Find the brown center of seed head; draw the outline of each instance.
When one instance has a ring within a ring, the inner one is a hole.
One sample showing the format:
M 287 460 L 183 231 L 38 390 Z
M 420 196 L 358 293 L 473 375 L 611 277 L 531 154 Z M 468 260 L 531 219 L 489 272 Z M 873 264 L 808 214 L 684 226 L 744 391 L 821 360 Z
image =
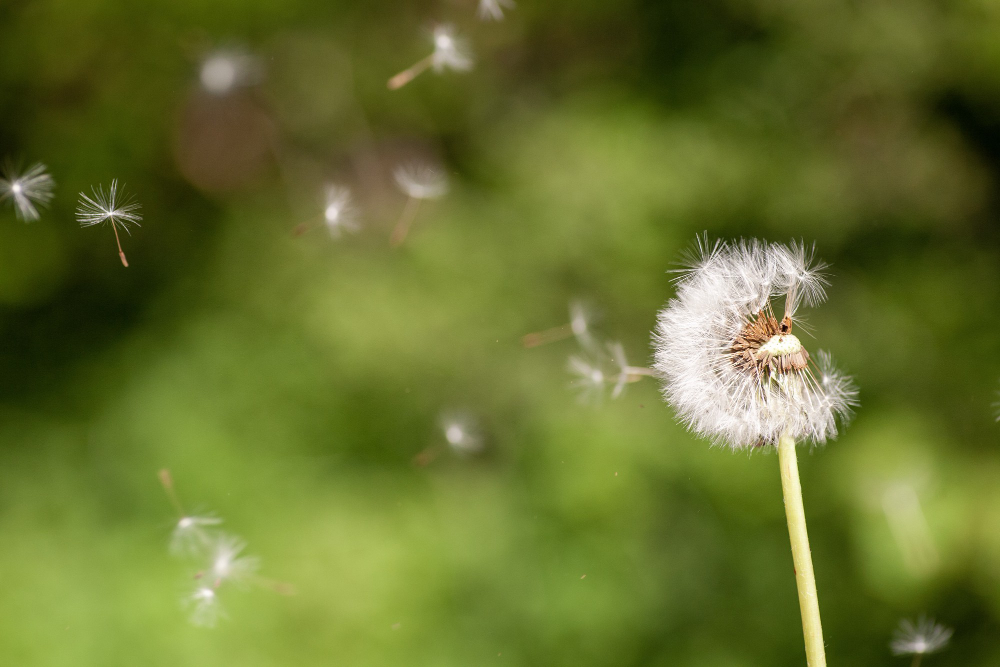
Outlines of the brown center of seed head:
M 795 336 L 791 334 L 793 320 L 787 315 L 779 322 L 768 309 L 750 318 L 730 348 L 734 366 L 740 371 L 768 377 L 806 369 L 809 358 L 808 353 Z

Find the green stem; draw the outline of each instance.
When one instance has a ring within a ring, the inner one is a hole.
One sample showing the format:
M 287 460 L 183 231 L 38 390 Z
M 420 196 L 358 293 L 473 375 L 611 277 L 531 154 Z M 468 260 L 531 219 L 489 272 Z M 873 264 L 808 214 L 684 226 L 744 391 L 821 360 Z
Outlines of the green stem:
M 917 667 L 921 664 L 923 653 L 919 653 L 915 655 L 911 665 L 911 667 Z
M 808 538 L 797 463 L 795 439 L 785 433 L 779 440 L 778 446 L 779 462 L 784 500 L 800 606 L 808 667 L 826 667 L 826 661 L 816 586 Z

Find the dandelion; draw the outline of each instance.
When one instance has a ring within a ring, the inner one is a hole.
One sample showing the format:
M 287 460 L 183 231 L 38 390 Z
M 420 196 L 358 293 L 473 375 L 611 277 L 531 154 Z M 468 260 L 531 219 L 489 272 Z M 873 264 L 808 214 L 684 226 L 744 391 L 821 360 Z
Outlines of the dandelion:
M 201 627 L 214 627 L 220 617 L 225 615 L 220 605 L 217 592 L 214 588 L 200 584 L 195 590 L 184 599 L 185 606 L 189 607 L 191 611 L 190 620 L 193 625 Z
M 856 391 L 848 378 L 834 369 L 828 356 L 820 353 L 814 361 L 793 331 L 800 307 L 819 303 L 825 298 L 823 265 L 813 261 L 812 252 L 802 245 L 785 246 L 752 240 L 731 244 L 720 241 L 709 247 L 707 240 L 700 242 L 692 265 L 678 280 L 676 297 L 660 312 L 655 336 L 655 370 L 664 382 L 663 394 L 687 428 L 718 443 L 725 443 L 734 449 L 777 445 L 809 666 L 825 665 L 821 626 L 795 454 L 796 440 L 820 443 L 836 436 L 836 417 L 846 417 L 856 402 Z M 783 314 L 778 320 L 771 299 L 783 300 Z
M 783 436 L 820 443 L 837 435 L 835 417 L 848 415 L 857 395 L 849 380 L 833 368 L 827 355 L 821 353 L 816 364 L 793 331 L 799 306 L 816 304 L 825 298 L 822 265 L 814 264 L 806 248 L 749 241 L 731 245 L 720 242 L 711 248 L 703 248 L 696 265 L 684 273 L 678 282 L 677 295 L 659 315 L 656 333 L 656 370 L 664 381 L 664 395 L 688 428 L 718 443 L 726 443 L 734 449 L 776 443 Z M 784 298 L 784 313 L 780 321 L 774 314 L 771 299 Z
M 477 13 L 481 20 L 493 20 L 498 21 L 503 20 L 504 16 L 503 12 L 503 8 L 512 9 L 516 6 L 513 0 L 480 0 Z
M 893 655 L 913 655 L 912 667 L 918 667 L 924 655 L 941 651 L 946 647 L 952 636 L 953 630 L 926 617 L 922 617 L 915 623 L 907 619 L 902 620 L 894 633 L 890 647 Z
M 213 95 L 220 96 L 226 95 L 238 88 L 255 85 L 260 82 L 262 78 L 263 68 L 258 58 L 247 52 L 239 49 L 223 49 L 211 53 L 202 61 L 199 74 L 199 78 L 202 88 L 207 92 Z
M 529 348 L 565 339 L 573 336 L 585 350 L 594 350 L 598 347 L 591 330 L 593 321 L 597 318 L 592 311 L 579 301 L 571 301 L 569 307 L 570 321 L 565 324 L 550 328 L 542 331 L 534 332 L 524 335 L 521 340 L 523 346 Z
M 142 217 L 138 212 L 141 207 L 131 195 L 127 196 L 119 195 L 117 180 L 112 180 L 110 187 L 106 192 L 102 185 L 92 189 L 93 198 L 80 192 L 81 199 L 77 208 L 77 217 L 79 224 L 83 227 L 94 226 L 105 222 L 109 222 L 114 231 L 121 261 L 124 267 L 129 267 L 127 260 L 120 243 L 119 228 L 130 234 L 129 225 L 133 224 L 138 225 Z
M 10 199 L 13 204 L 17 218 L 26 222 L 36 221 L 40 216 L 37 207 L 47 207 L 53 196 L 52 191 L 55 184 L 42 163 L 36 163 L 22 173 L 14 166 L 8 163 L 0 174 L 0 201 Z
M 390 245 L 395 246 L 402 244 L 406 237 L 418 211 L 420 200 L 440 198 L 448 192 L 449 186 L 446 174 L 442 170 L 425 163 L 414 163 L 398 167 L 394 172 L 394 178 L 398 186 L 407 195 L 408 200 L 399 220 L 394 228 L 390 237 Z
M 433 29 L 433 52 L 410 67 L 390 78 L 387 85 L 390 90 L 395 90 L 407 84 L 420 74 L 430 68 L 439 73 L 447 69 L 452 69 L 458 71 L 469 71 L 473 66 L 473 61 L 465 41 L 456 35 L 451 25 L 439 25 Z
M 247 583 L 253 576 L 259 568 L 259 559 L 252 556 L 241 555 L 246 546 L 245 542 L 239 538 L 225 534 L 216 534 L 213 538 L 209 551 L 210 564 L 205 574 L 206 578 L 217 588 L 226 582 L 241 584 Z

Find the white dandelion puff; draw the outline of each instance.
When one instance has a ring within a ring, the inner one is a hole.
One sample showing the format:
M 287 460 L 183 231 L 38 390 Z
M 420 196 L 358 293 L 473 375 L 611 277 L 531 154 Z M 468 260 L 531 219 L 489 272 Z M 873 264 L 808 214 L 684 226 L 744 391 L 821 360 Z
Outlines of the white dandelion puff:
M 259 559 L 253 556 L 241 555 L 246 546 L 245 542 L 239 538 L 228 534 L 216 534 L 213 538 L 208 551 L 210 562 L 204 575 L 215 589 L 227 582 L 238 584 L 245 584 L 252 578 L 259 568 Z
M 219 619 L 225 616 L 223 609 L 221 608 L 217 590 L 209 586 L 199 585 L 195 590 L 184 598 L 185 606 L 190 609 L 190 621 L 194 626 L 210 628 L 214 627 Z
M 478 17 L 482 20 L 493 20 L 498 21 L 503 20 L 504 16 L 503 9 L 512 9 L 516 6 L 513 0 L 480 0 L 477 12 Z
M 81 192 L 80 199 L 77 209 L 77 220 L 82 227 L 94 226 L 105 222 L 109 222 L 114 231 L 121 261 L 124 266 L 128 268 L 128 263 L 120 243 L 119 229 L 130 234 L 129 225 L 138 225 L 142 217 L 138 212 L 141 207 L 131 195 L 124 195 L 119 193 L 117 180 L 112 180 L 110 187 L 106 190 L 100 185 L 92 189 L 93 198 Z
M 199 80 L 203 89 L 210 94 L 220 96 L 226 95 L 241 87 L 245 87 L 255 85 L 263 79 L 263 67 L 257 57 L 245 51 L 238 49 L 221 49 L 207 55 L 201 63 L 199 74 Z
M 415 218 L 418 210 L 420 201 L 440 198 L 449 192 L 449 184 L 446 173 L 442 170 L 429 164 L 420 162 L 399 166 L 394 171 L 394 178 L 398 186 L 408 199 L 400 218 L 394 228 L 390 237 L 390 245 L 397 246 L 404 241 Z
M 338 238 L 344 233 L 357 231 L 358 227 L 357 220 L 357 212 L 353 204 L 351 192 L 348 188 L 336 185 L 328 185 L 325 190 L 325 202 L 323 218 L 325 224 L 331 237 Z
M 473 455 L 481 452 L 484 447 L 484 440 L 477 425 L 473 419 L 464 415 L 444 415 L 439 423 L 448 446 L 458 455 Z
M 953 630 L 926 617 L 922 617 L 915 623 L 907 619 L 902 620 L 894 633 L 890 647 L 893 655 L 911 655 L 918 656 L 938 652 L 945 648 L 953 634 Z
M 819 444 L 837 435 L 836 417 L 847 417 L 858 393 L 849 378 L 836 370 L 824 352 L 815 362 L 792 331 L 800 307 L 817 304 L 825 299 L 823 265 L 813 261 L 811 249 L 799 244 L 788 246 L 752 240 L 730 244 L 720 241 L 711 246 L 701 239 L 696 254 L 677 282 L 677 294 L 659 314 L 655 338 L 655 370 L 664 382 L 663 393 L 686 427 L 718 443 L 726 443 L 734 449 L 763 444 L 776 444 L 781 434 Z M 783 299 L 783 317 L 777 318 L 771 300 Z
M 181 556 L 195 556 L 204 552 L 212 545 L 212 527 L 222 524 L 222 519 L 209 516 L 195 516 L 185 515 L 178 520 L 172 532 L 170 543 L 170 553 Z
M 410 67 L 390 78 L 387 85 L 389 89 L 394 90 L 403 86 L 428 69 L 432 69 L 439 74 L 448 68 L 458 71 L 467 71 L 471 69 L 474 63 L 466 41 L 456 35 L 453 26 L 445 24 L 434 28 L 432 36 L 434 48 L 433 52 Z
M 38 220 L 40 216 L 38 207 L 47 207 L 53 196 L 54 181 L 43 164 L 37 163 L 33 165 L 23 173 L 9 162 L 3 169 L 0 175 L 0 201 L 11 200 L 17 218 L 26 222 Z

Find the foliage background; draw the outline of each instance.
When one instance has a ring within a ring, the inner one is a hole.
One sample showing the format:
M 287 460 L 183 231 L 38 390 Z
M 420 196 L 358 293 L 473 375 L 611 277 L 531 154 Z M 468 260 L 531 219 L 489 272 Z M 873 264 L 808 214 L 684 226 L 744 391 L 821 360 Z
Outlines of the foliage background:
M 733 455 L 679 429 L 649 380 L 598 406 L 581 405 L 566 384 L 571 341 L 523 350 L 520 335 L 566 322 L 566 302 L 580 297 L 600 309 L 602 334 L 621 340 L 635 364 L 647 359 L 656 310 L 672 295 L 670 271 L 696 234 L 812 240 L 834 275 L 828 304 L 810 314 L 815 346 L 830 349 L 861 387 L 862 407 L 839 440 L 800 458 L 831 665 L 907 664 L 887 651 L 897 620 L 927 612 L 956 629 L 951 648 L 928 665 L 993 665 L 1000 661 L 1000 467 L 994 411 L 1000 265 L 996 186 L 1000 161 L 1000 6 L 983 0 L 890 2 L 521 0 L 503 24 L 478 23 L 471 1 L 159 0 L 9 0 L 0 6 L 0 154 L 47 163 L 58 185 L 54 204 L 37 224 L 23 225 L 4 209 L 0 223 L 0 657 L 10 665 L 648 665 L 763 666 L 803 664 L 801 635 L 775 455 Z M 266 575 L 296 586 L 294 597 L 257 589 L 226 596 L 227 619 L 212 631 L 190 626 L 178 602 L 188 589 L 187 570 L 165 550 L 174 515 L 155 478 L 169 467 L 188 506 L 214 511 L 260 555 Z M 242 171 L 234 187 L 197 187 L 178 162 L 197 92 L 198 61 L 214 45 L 241 44 L 264 58 L 268 77 L 230 107 L 207 107 L 213 128 L 241 127 L 227 147 L 247 149 L 238 160 L 210 147 L 196 158 Z M 439 155 L 454 178 L 452 195 L 423 208 L 407 245 L 392 251 L 386 237 L 403 203 L 389 177 L 398 155 Z M 78 229 L 73 216 L 77 192 L 120 177 L 143 203 L 144 225 L 124 242 L 132 267 L 119 266 L 110 229 Z M 452 20 L 474 43 L 478 66 L 471 74 L 424 75 L 397 93 L 385 90 L 386 78 L 427 53 L 425 29 Z M 296 237 L 290 231 L 314 210 L 313 194 L 327 176 L 354 183 L 364 208 L 362 233 L 334 242 L 319 231 Z M 886 489 L 903 482 L 918 493 L 936 558 L 925 568 L 909 565 L 882 508 Z M 450 408 L 479 416 L 489 447 L 479 458 L 443 454 L 424 467 L 413 456 L 443 443 L 437 421 Z

